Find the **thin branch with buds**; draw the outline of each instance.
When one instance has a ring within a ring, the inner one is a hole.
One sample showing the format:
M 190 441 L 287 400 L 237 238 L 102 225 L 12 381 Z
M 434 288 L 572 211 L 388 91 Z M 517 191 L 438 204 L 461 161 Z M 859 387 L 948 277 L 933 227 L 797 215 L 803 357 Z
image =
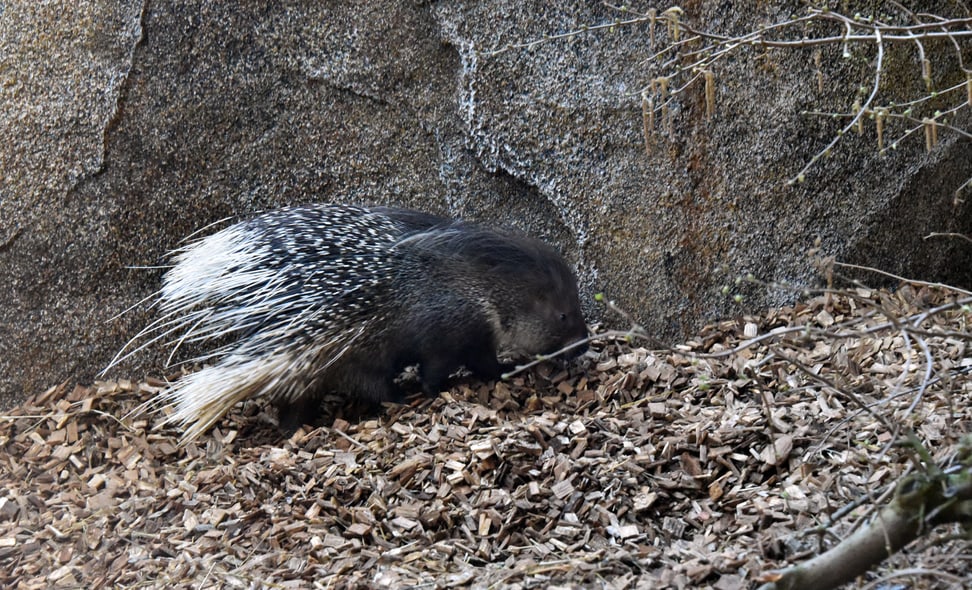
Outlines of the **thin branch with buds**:
M 741 35 L 726 35 L 696 27 L 686 20 L 684 11 L 676 5 L 662 12 L 653 8 L 642 14 L 628 6 L 602 2 L 622 16 L 610 22 L 596 24 L 522 43 L 511 43 L 482 55 L 493 56 L 513 50 L 528 50 L 542 43 L 626 27 L 647 26 L 651 47 L 655 48 L 663 26 L 668 39 L 644 65 L 659 73 L 630 96 L 641 100 L 646 152 L 651 153 L 657 125 L 671 134 L 674 128 L 672 113 L 674 103 L 701 82 L 704 86 L 706 119 L 712 118 L 715 111 L 715 81 L 720 64 L 733 55 L 746 50 L 774 48 L 788 50 L 839 45 L 844 58 L 852 57 L 851 46 L 871 45 L 876 49 L 869 84 L 870 92 L 863 101 L 858 96 L 849 112 L 838 113 L 809 110 L 801 114 L 848 119 L 831 140 L 788 180 L 788 184 L 801 183 L 820 160 L 829 155 L 847 133 L 854 129 L 863 133 L 865 120 L 874 120 L 880 153 L 885 154 L 887 148 L 896 149 L 900 142 L 922 132 L 927 150 L 934 149 L 940 128 L 972 139 L 972 131 L 948 122 L 961 112 L 972 108 L 972 69 L 966 67 L 963 57 L 963 44 L 972 38 L 972 17 L 950 18 L 910 10 L 891 0 L 891 5 L 910 23 L 894 24 L 875 17 L 849 16 L 833 10 L 809 7 L 806 14 L 781 22 L 762 25 Z M 915 48 L 917 62 L 927 95 L 900 102 L 879 103 L 886 49 L 889 44 L 909 44 Z M 948 41 L 954 54 L 954 68 L 945 67 L 947 73 L 965 73 L 965 78 L 940 91 L 933 89 L 932 66 L 941 67 L 942 56 L 929 52 L 926 43 L 939 40 Z M 891 120 L 907 123 L 909 127 L 889 142 L 885 142 L 885 128 Z M 805 34 L 809 26 L 819 24 L 839 29 L 840 33 L 826 32 L 818 36 Z M 947 103 L 935 111 L 931 103 Z

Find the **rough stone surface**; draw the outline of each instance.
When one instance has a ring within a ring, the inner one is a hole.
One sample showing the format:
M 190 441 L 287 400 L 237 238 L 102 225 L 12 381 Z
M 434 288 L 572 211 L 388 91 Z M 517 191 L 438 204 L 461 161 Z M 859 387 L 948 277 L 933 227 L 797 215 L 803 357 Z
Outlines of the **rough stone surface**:
M 824 253 L 912 276 L 969 285 L 969 245 L 962 240 L 922 239 L 930 232 L 972 232 L 972 216 L 953 193 L 972 173 L 972 144 L 951 133 L 928 155 L 920 138 L 911 138 L 889 156 L 876 155 L 873 125 L 861 136 L 851 135 L 798 186 L 784 183 L 833 137 L 837 125 L 828 118 L 801 117 L 802 109 L 839 110 L 865 77 L 873 54 L 861 46 L 858 58 L 842 64 L 837 48 L 823 53 L 825 84 L 819 90 L 811 50 L 744 52 L 718 72 L 716 115 L 706 122 L 700 87 L 674 103 L 672 131 L 658 134 L 650 156 L 645 152 L 639 91 L 657 72 L 651 60 L 665 33 L 651 46 L 646 25 L 589 33 L 492 55 L 487 51 L 615 19 L 619 14 L 597 3 L 368 2 L 42 2 L 23 0 L 0 5 L 0 285 L 0 406 L 64 379 L 90 380 L 147 318 L 143 311 L 112 318 L 157 288 L 161 270 L 129 268 L 158 265 L 183 237 L 219 219 L 285 204 L 328 200 L 405 205 L 528 230 L 560 246 L 577 265 L 587 296 L 603 291 L 660 337 L 673 338 L 711 319 L 739 312 L 720 288 L 742 272 L 803 285 L 816 279 L 806 252 L 818 237 Z M 756 23 L 779 21 L 800 7 L 748 3 L 682 3 L 688 19 L 699 27 L 740 32 Z M 887 83 L 906 89 L 921 81 L 911 54 L 902 51 L 888 67 Z M 757 309 L 792 296 L 784 291 L 747 291 L 746 304 Z M 158 374 L 161 360 L 149 355 L 127 367 Z

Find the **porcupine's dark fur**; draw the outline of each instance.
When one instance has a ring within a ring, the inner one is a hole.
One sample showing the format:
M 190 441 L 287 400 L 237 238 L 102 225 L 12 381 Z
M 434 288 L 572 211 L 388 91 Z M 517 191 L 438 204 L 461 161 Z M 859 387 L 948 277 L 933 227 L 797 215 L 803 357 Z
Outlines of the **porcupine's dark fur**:
M 424 391 L 438 394 L 449 375 L 462 365 L 484 380 L 497 379 L 502 371 L 497 352 L 532 354 L 552 352 L 587 335 L 573 273 L 556 251 L 534 239 L 406 209 L 321 204 L 275 210 L 231 226 L 177 251 L 159 294 L 160 318 L 136 337 L 173 338 L 176 346 L 186 343 L 224 343 L 197 360 L 213 363 L 177 381 L 161 395 L 161 403 L 175 407 L 166 420 L 185 426 L 184 441 L 199 436 L 240 400 L 266 395 L 281 409 L 281 425 L 296 427 L 324 392 L 344 394 L 349 400 L 377 403 L 401 398 L 394 381 L 404 367 L 417 363 Z

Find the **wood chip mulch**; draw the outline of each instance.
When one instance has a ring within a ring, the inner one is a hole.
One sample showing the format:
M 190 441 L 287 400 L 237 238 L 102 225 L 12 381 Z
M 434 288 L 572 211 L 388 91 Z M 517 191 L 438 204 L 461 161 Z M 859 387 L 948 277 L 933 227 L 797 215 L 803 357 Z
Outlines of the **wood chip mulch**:
M 56 386 L 0 416 L 0 586 L 12 588 L 255 588 L 419 587 L 424 588 L 753 588 L 765 572 L 805 559 L 833 543 L 868 513 L 866 501 L 828 528 L 831 514 L 856 501 L 879 498 L 912 463 L 887 426 L 912 428 L 937 459 L 944 462 L 972 423 L 968 305 L 917 318 L 923 311 L 958 300 L 962 294 L 905 285 L 895 292 L 858 290 L 844 296 L 822 295 L 794 306 L 715 324 L 670 351 L 646 350 L 636 341 L 599 344 L 568 369 L 550 363 L 495 385 L 465 380 L 436 399 L 418 397 L 375 415 L 347 416 L 337 407 L 328 425 L 286 436 L 274 429 L 274 410 L 260 400 L 241 404 L 200 440 L 180 449 L 176 430 L 152 430 L 155 417 L 127 415 L 165 385 L 155 380 Z M 888 575 L 902 588 L 972 588 L 972 570 L 967 542 L 939 540 L 957 531 L 943 527 L 876 569 L 867 579 Z M 914 318 L 924 333 L 905 335 L 887 319 L 892 315 Z M 702 358 L 688 353 L 720 353 L 755 337 L 757 342 L 735 354 Z M 883 424 L 858 406 L 860 401 L 888 420 Z

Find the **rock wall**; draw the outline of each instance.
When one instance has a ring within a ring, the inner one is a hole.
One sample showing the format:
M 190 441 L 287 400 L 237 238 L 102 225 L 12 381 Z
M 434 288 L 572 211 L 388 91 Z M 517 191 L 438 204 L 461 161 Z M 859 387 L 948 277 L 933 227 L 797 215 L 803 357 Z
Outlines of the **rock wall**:
M 183 237 L 218 219 L 300 202 L 335 201 L 400 204 L 525 229 L 557 244 L 577 266 L 594 320 L 602 315 L 590 295 L 604 291 L 661 338 L 676 338 L 710 320 L 739 313 L 742 308 L 720 290 L 742 272 L 804 286 L 816 280 L 806 253 L 817 239 L 827 254 L 911 276 L 969 284 L 969 246 L 961 240 L 923 240 L 930 231 L 971 233 L 969 209 L 953 192 L 972 174 L 971 143 L 948 133 L 929 155 L 920 139 L 908 140 L 890 155 L 877 155 L 873 128 L 848 138 L 796 187 L 785 182 L 832 138 L 837 125 L 830 118 L 800 116 L 801 110 L 843 108 L 874 59 L 863 46 L 847 64 L 825 51 L 820 69 L 809 50 L 743 51 L 716 73 L 716 113 L 707 121 L 701 86 L 673 102 L 671 128 L 659 131 L 646 154 L 640 90 L 657 72 L 656 54 L 667 38 L 661 24 L 653 47 L 647 24 L 586 33 L 492 54 L 494 49 L 611 21 L 620 15 L 599 3 L 471 2 L 83 2 L 0 2 L 0 285 L 0 402 L 0 406 L 65 379 L 90 380 L 150 316 L 142 309 L 111 319 L 156 289 L 162 271 L 157 267 Z M 779 21 L 800 6 L 750 2 L 681 4 L 688 21 L 700 27 L 740 33 L 758 22 Z M 904 89 L 921 80 L 916 66 L 903 52 L 887 77 Z M 789 291 L 747 290 L 744 305 L 756 309 L 794 297 Z M 119 369 L 120 374 L 161 373 L 163 356 L 147 353 Z

